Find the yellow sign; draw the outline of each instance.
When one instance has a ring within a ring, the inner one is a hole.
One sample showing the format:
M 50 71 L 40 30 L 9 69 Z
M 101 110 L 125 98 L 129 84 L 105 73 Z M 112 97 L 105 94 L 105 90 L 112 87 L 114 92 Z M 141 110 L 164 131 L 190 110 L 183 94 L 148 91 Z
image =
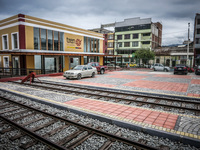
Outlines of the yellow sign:
M 65 47 L 67 51 L 83 51 L 83 37 L 81 36 L 69 34 L 65 34 L 65 40 L 66 44 L 65 46 L 67 47 Z

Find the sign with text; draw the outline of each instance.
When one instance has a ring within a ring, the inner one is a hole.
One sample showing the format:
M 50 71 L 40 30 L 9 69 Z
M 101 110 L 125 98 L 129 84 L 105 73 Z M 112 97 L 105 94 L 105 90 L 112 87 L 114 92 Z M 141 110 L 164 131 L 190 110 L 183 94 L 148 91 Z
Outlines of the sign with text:
M 65 37 L 65 43 L 66 41 L 65 47 L 66 45 L 65 49 L 68 51 L 75 51 L 73 50 L 79 51 L 83 51 L 83 37 L 81 36 L 69 34 L 66 34 Z

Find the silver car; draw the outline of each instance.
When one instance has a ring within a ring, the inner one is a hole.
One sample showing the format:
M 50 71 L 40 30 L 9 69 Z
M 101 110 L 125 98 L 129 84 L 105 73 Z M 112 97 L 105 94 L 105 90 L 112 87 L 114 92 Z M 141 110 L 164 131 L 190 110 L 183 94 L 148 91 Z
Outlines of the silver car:
M 65 71 L 63 75 L 67 79 L 77 78 L 79 80 L 84 77 L 95 77 L 95 74 L 97 74 L 97 72 L 96 68 L 93 67 L 89 65 L 78 65 L 71 70 Z
M 150 69 L 154 69 L 154 71 L 163 71 L 167 72 L 170 71 L 170 68 L 161 64 L 157 63 L 153 65 L 152 65 Z

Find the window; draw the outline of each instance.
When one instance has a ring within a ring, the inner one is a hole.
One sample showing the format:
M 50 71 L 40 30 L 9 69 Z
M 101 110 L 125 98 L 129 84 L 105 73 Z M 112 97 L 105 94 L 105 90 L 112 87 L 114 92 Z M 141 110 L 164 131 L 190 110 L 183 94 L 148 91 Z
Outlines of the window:
M 141 25 L 136 25 L 121 27 L 117 27 L 115 28 L 115 32 L 131 31 L 137 30 L 150 29 L 151 29 L 151 24 L 143 24 Z
M 53 50 L 53 34 L 52 30 L 48 30 L 48 50 Z
M 122 35 L 117 35 L 117 39 L 120 40 L 122 39 Z
M 144 33 L 143 36 L 150 36 L 150 33 Z
M 199 26 L 200 23 L 200 19 L 197 19 L 197 23 Z
M 150 41 L 143 41 L 142 44 L 150 44 Z
M 34 48 L 35 50 L 39 50 L 40 48 L 40 39 L 39 28 L 35 28 L 34 26 Z
M 93 68 L 90 66 L 88 66 L 89 71 L 91 69 Z
M 3 46 L 3 50 L 8 50 L 9 49 L 8 46 L 9 48 L 8 43 L 8 34 L 4 35 L 2 35 L 2 40 Z
M 113 48 L 113 42 L 108 42 L 108 48 Z
M 58 51 L 58 31 L 54 31 L 54 50 L 57 51 Z
M 132 42 L 132 47 L 138 47 L 138 42 L 136 41 L 134 42 Z
M 83 70 L 87 70 L 87 67 L 85 66 L 84 65 Z
M 35 69 L 41 69 L 42 67 L 42 60 L 41 55 L 34 55 Z
M 41 29 L 41 48 L 42 50 L 46 50 L 47 49 L 46 46 L 46 29 Z
M 129 62 L 129 58 L 124 58 L 124 62 Z
M 118 42 L 118 47 L 122 47 L 122 42 Z
M 133 34 L 133 39 L 138 39 L 138 34 Z
M 12 33 L 12 49 L 19 49 L 18 38 L 18 33 Z
M 64 43 L 63 45 L 64 41 L 63 43 L 64 39 L 64 33 L 62 32 L 60 32 L 60 51 L 63 51 L 64 49 Z
M 200 29 L 197 29 L 197 34 L 200 34 Z
M 130 39 L 130 34 L 125 34 L 124 37 L 124 39 Z
M 4 68 L 9 68 L 9 57 L 7 56 L 3 56 L 3 64 Z
M 124 47 L 130 47 L 130 42 L 124 42 Z
M 196 44 L 200 44 L 200 38 L 196 38 Z
M 113 38 L 113 34 L 109 34 L 111 35 L 108 35 L 108 39 L 112 40 Z

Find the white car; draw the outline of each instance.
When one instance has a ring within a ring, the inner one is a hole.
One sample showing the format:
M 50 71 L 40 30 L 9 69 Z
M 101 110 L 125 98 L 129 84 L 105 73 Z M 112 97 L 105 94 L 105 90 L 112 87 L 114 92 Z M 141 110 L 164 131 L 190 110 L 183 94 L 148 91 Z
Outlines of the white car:
M 163 71 L 167 72 L 170 71 L 170 68 L 161 64 L 157 63 L 153 65 L 152 64 L 151 69 L 154 69 L 154 71 Z
M 115 69 L 115 64 L 107 64 L 108 69 Z M 116 69 L 121 69 L 119 68 L 121 67 L 116 65 Z
M 65 71 L 63 75 L 67 79 L 77 78 L 79 80 L 84 77 L 95 77 L 95 74 L 97 74 L 97 72 L 96 68 L 93 67 L 89 65 L 78 65 L 71 70 Z

